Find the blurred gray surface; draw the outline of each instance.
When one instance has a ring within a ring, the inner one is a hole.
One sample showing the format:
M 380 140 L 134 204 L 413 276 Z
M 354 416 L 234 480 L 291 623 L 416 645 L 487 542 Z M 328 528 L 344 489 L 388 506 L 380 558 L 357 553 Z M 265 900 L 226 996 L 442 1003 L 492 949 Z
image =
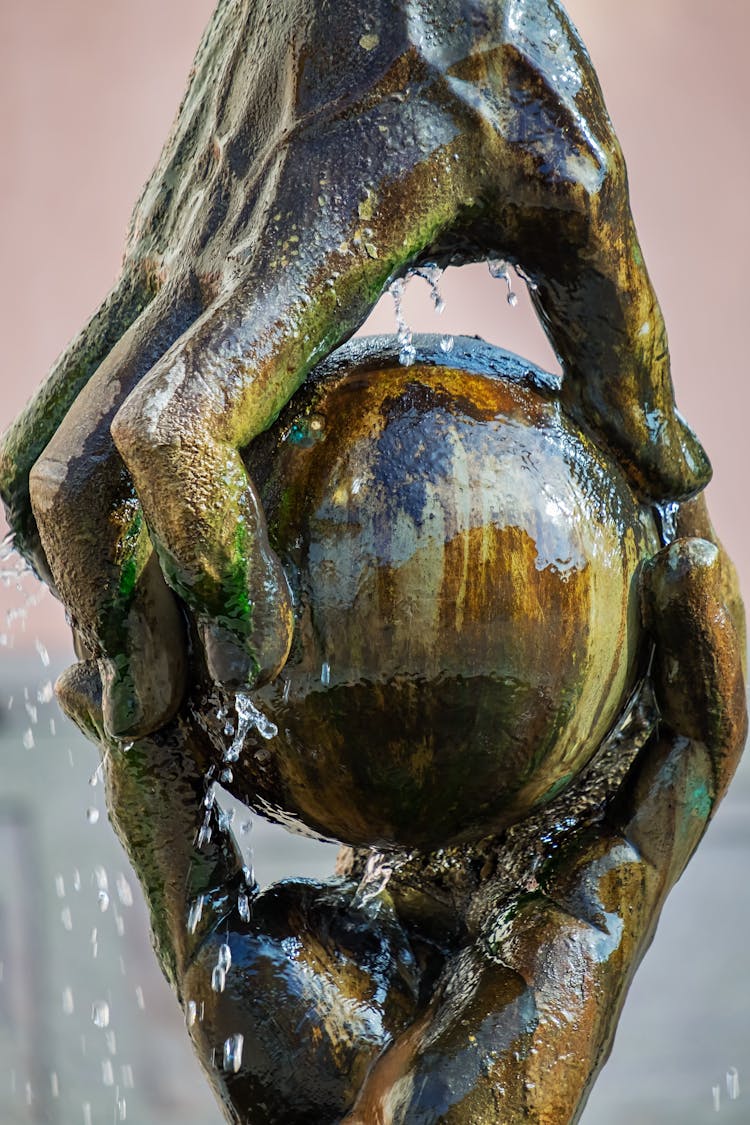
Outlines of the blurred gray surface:
M 41 1122 L 57 1125 L 106 1125 L 123 1119 L 141 1125 L 217 1125 L 222 1120 L 190 1049 L 177 1006 L 161 976 L 149 944 L 148 926 L 137 883 L 106 819 L 101 784 L 96 783 L 97 754 L 46 699 L 55 669 L 13 658 L 6 649 L 0 665 L 0 744 L 4 783 L 0 803 L 0 1122 L 12 1125 Z M 750 1122 L 750 1100 L 742 1093 L 743 1081 L 750 1083 L 750 978 L 744 960 L 750 914 L 745 864 L 750 856 L 750 761 L 743 768 L 691 866 L 669 900 L 656 937 L 631 990 L 612 1054 L 583 1114 L 583 1125 L 693 1125 L 716 1120 L 713 1086 L 720 1089 L 719 1121 Z M 254 818 L 250 835 L 258 877 L 265 883 L 286 874 L 328 874 L 336 850 L 293 837 Z M 92 1020 L 92 1007 L 104 1000 L 110 1008 L 109 1027 L 96 1027 Z M 738 1070 L 740 1097 L 730 1101 L 725 1076 L 732 1066 Z M 105 879 L 109 905 L 98 897 Z

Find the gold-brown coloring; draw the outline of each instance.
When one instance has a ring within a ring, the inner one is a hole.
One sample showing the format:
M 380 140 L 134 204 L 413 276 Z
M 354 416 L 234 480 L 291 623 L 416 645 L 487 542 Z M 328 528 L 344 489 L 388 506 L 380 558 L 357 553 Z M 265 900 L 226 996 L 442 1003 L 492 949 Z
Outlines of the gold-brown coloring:
M 0 445 L 0 486 L 18 549 L 67 606 L 80 660 L 57 684 L 61 707 L 103 750 L 110 817 L 134 864 L 150 908 L 156 951 L 186 1015 L 192 1041 L 229 1122 L 266 1125 L 566 1125 L 577 1120 L 611 1044 L 620 1008 L 663 906 L 729 783 L 745 740 L 744 615 L 733 568 L 715 537 L 701 493 L 711 469 L 698 441 L 675 410 L 665 325 L 643 261 L 630 210 L 624 161 L 583 43 L 557 0 L 220 0 L 198 52 L 185 100 L 133 217 L 120 279 Z M 521 270 L 564 373 L 560 382 L 479 341 L 458 341 L 448 361 L 434 341 L 347 343 L 385 289 L 410 270 L 501 257 Z M 344 842 L 336 876 L 320 881 L 287 879 L 261 890 L 216 816 L 213 786 L 217 778 L 258 811 Z M 241 728 L 227 747 L 227 716 Z

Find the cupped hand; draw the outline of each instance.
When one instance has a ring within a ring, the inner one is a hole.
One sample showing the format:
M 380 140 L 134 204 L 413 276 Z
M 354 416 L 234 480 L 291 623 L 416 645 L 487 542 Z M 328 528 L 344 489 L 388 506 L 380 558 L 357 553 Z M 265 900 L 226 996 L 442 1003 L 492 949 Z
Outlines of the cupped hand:
M 639 491 L 660 498 L 691 495 L 711 473 L 698 442 L 675 414 L 663 321 L 641 257 L 629 209 L 623 161 L 584 47 L 558 4 L 529 0 L 473 5 L 380 0 L 363 10 L 352 0 L 333 5 L 304 0 L 220 2 L 200 47 L 185 98 L 161 158 L 135 210 L 121 279 L 10 432 L 0 451 L 0 487 L 20 549 L 66 603 L 83 649 L 98 660 L 108 734 L 130 738 L 158 728 L 179 708 L 187 676 L 184 608 L 194 621 L 211 677 L 229 687 L 261 684 L 279 673 L 293 633 L 293 603 L 241 453 L 274 418 L 314 365 L 356 330 L 390 282 L 418 261 L 457 262 L 500 254 L 525 269 L 539 313 L 564 366 L 567 408 L 617 452 Z

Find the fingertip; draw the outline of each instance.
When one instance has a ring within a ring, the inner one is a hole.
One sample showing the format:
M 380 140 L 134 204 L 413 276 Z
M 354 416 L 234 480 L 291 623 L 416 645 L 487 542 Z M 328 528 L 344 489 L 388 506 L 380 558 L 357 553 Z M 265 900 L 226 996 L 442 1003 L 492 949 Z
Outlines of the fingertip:
M 97 663 L 92 660 L 87 660 L 71 666 L 62 673 L 55 684 L 55 692 L 59 706 L 65 715 L 77 726 L 84 736 L 97 743 L 103 743 L 107 741 L 102 708 L 102 685 Z

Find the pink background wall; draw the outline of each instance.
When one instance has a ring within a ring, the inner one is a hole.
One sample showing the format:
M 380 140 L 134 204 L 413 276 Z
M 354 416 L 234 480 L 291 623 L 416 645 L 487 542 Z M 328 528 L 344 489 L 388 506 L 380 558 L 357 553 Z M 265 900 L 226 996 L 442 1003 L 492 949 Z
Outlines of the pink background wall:
M 0 119 L 4 141 L 0 187 L 0 243 L 4 267 L 0 281 L 3 365 L 0 371 L 0 429 L 11 420 L 58 353 L 97 304 L 115 277 L 130 208 L 158 153 L 181 94 L 197 41 L 212 7 L 212 0 L 132 0 L 99 4 L 86 0 L 24 0 L 23 4 L 5 4 L 0 22 Z M 716 468 L 710 498 L 715 520 L 750 589 L 750 546 L 743 516 L 747 447 L 744 416 L 749 401 L 743 369 L 746 352 L 746 272 L 750 243 L 747 199 L 750 170 L 747 123 L 750 77 L 746 60 L 750 7 L 727 0 L 708 6 L 701 0 L 570 0 L 568 7 L 591 51 L 628 161 L 634 209 L 647 261 L 667 318 L 679 405 L 703 438 Z M 463 276 L 446 284 L 447 310 L 439 327 L 427 308 L 410 312 L 414 328 L 477 332 L 542 362 L 549 353 L 525 311 L 504 309 L 500 290 L 475 269 L 470 285 Z M 45 601 L 43 632 L 49 647 L 66 644 L 62 613 Z M 16 595 L 0 587 L 0 633 L 5 609 Z M 392 330 L 390 308 L 377 315 L 377 328 Z

